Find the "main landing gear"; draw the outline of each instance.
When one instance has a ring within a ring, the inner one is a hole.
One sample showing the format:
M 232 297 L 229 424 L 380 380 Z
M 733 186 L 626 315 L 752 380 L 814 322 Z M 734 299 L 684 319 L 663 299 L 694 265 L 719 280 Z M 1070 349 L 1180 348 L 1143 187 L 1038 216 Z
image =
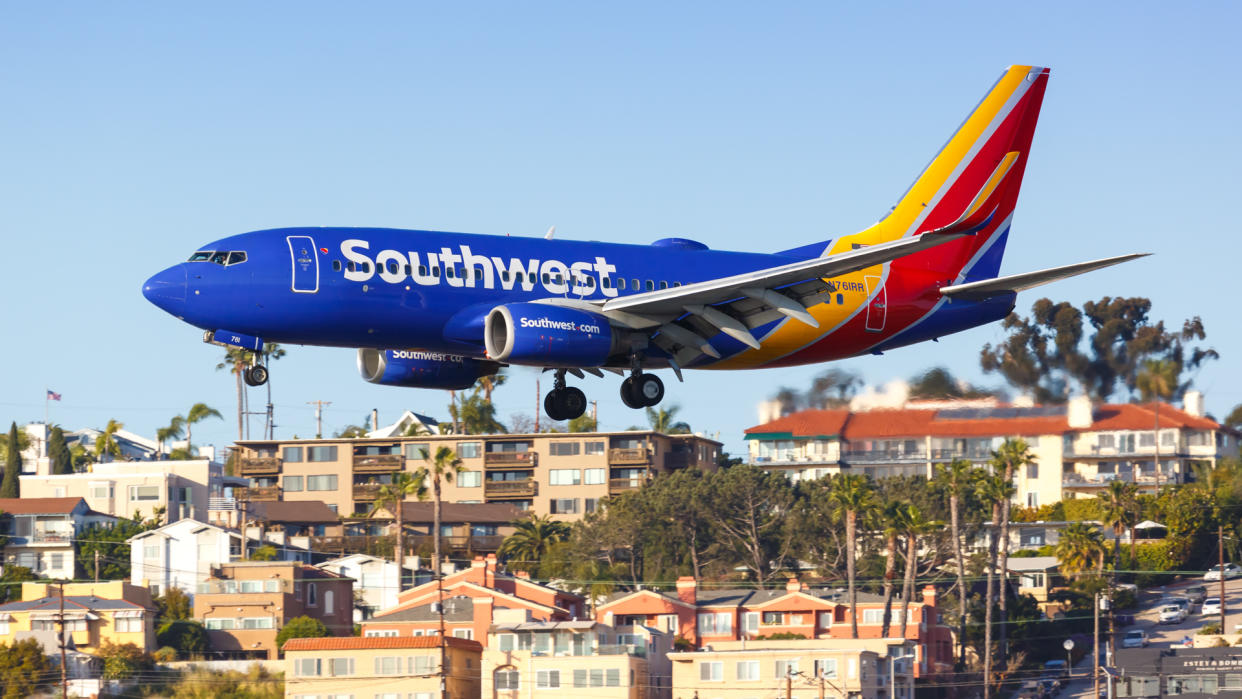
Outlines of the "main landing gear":
M 641 372 L 641 358 L 635 357 L 632 363 L 631 375 L 622 382 L 620 391 L 621 399 L 626 406 L 635 409 L 655 406 L 661 402 L 664 396 L 665 390 L 662 380 L 657 375 Z M 558 421 L 575 419 L 584 414 L 588 403 L 584 394 L 580 389 L 565 385 L 566 369 L 555 369 L 554 387 L 544 398 L 544 409 L 549 417 Z
M 544 408 L 549 417 L 558 421 L 576 419 L 585 413 L 587 402 L 585 395 L 579 388 L 566 386 L 564 369 L 555 369 L 554 387 L 546 396 L 544 402 Z

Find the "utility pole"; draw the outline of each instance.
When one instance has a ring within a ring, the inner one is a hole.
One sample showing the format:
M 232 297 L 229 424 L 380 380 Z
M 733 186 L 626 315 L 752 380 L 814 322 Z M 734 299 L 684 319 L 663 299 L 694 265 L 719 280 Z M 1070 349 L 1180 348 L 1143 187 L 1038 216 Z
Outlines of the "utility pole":
M 539 377 L 536 377 L 536 385 L 535 418 L 534 433 L 540 433 L 540 421 L 542 409 L 540 405 L 540 395 L 541 393 Z
M 435 572 L 437 583 L 437 604 L 439 623 L 439 640 L 440 662 L 439 672 L 440 680 L 440 693 L 441 699 L 450 699 L 447 690 L 447 680 L 446 663 L 447 657 L 444 599 L 442 583 L 442 561 L 437 561 L 438 566 Z
M 331 405 L 330 401 L 315 400 L 317 401 L 308 401 L 306 404 L 315 406 L 316 434 L 316 439 L 322 439 L 322 408 Z
M 248 560 L 248 540 L 246 527 L 247 521 L 247 500 L 241 500 L 239 504 L 240 506 L 240 518 L 241 548 L 241 552 L 242 560 Z
M 1094 697 L 1099 697 L 1099 680 L 1100 660 L 1099 656 L 1100 642 L 1100 621 L 1099 617 L 1100 601 L 1100 596 L 1098 592 L 1093 595 L 1094 636 L 1093 657 L 1093 685 Z
M 786 661 L 785 668 L 785 699 L 792 699 L 792 666 Z
M 598 401 L 591 401 L 591 417 L 592 421 L 595 425 L 594 431 L 597 432 L 599 431 L 598 420 Z
M 1218 527 L 1218 559 L 1220 575 L 1219 579 L 1220 615 L 1220 634 L 1228 633 L 1225 626 L 1226 612 L 1225 582 L 1226 578 L 1224 564 L 1223 541 L 1223 524 Z
M 62 697 L 68 697 L 67 656 L 66 648 L 67 644 L 65 638 L 65 615 L 64 582 L 58 583 L 60 600 L 58 617 L 60 654 Z
M 94 552 L 94 580 L 97 584 L 99 581 L 99 551 L 96 549 Z

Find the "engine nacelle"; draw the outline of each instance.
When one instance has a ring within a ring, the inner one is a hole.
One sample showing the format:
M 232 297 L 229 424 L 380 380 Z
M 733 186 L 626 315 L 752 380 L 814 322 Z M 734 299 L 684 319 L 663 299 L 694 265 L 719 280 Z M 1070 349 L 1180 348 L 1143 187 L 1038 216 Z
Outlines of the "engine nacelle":
M 515 303 L 498 306 L 492 309 L 486 318 L 484 338 L 489 358 L 497 361 L 528 365 L 560 367 L 598 367 L 617 351 L 619 335 L 614 332 L 606 318 L 588 311 L 536 303 Z
M 479 377 L 495 374 L 500 366 L 495 362 L 454 355 L 418 350 L 380 350 L 363 348 L 358 350 L 357 361 L 359 371 L 363 379 L 369 382 L 383 385 L 450 390 L 463 390 L 471 387 Z

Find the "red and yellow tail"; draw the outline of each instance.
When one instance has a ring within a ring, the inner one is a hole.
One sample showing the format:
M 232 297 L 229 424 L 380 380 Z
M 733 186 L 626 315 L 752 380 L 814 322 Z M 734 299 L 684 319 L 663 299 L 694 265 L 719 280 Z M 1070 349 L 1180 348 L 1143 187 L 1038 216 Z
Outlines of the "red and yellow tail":
M 970 232 L 969 236 L 896 262 L 903 268 L 920 267 L 943 279 L 960 282 L 996 276 L 1016 202 L 1049 75 L 1047 67 L 1013 66 L 1006 71 L 884 219 L 860 233 L 841 238 L 834 244 L 832 252 L 847 250 L 857 244 L 869 245 L 925 233 Z

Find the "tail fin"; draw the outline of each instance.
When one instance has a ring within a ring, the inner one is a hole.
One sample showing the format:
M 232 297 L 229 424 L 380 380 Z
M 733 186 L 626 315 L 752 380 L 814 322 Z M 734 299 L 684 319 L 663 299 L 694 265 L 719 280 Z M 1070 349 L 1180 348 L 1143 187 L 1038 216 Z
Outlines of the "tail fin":
M 907 262 L 932 269 L 960 283 L 997 275 L 1049 75 L 1047 67 L 1012 66 L 1005 72 L 883 220 L 858 234 L 845 238 L 852 243 L 873 244 L 924 233 L 967 232 L 975 234 L 911 257 Z

